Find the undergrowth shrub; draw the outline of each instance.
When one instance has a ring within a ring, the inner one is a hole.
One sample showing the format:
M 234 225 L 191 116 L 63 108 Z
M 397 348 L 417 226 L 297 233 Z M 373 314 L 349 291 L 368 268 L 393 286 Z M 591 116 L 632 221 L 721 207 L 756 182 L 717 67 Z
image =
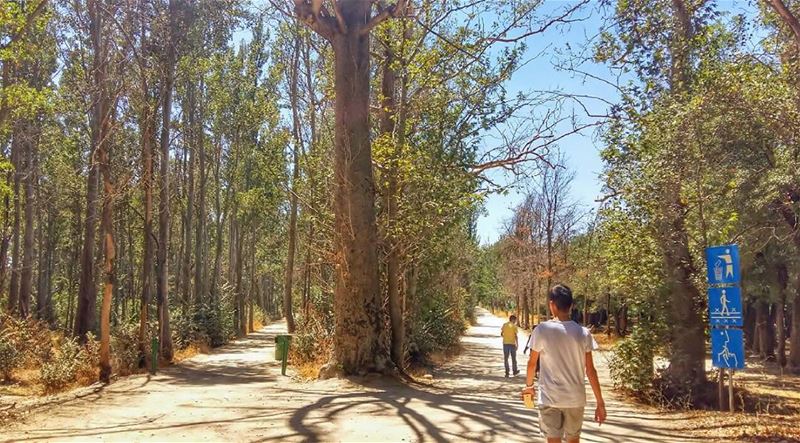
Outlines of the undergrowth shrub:
M 23 355 L 5 335 L 0 332 L 0 375 L 3 381 L 11 381 L 13 370 L 17 369 L 21 364 L 23 359 Z
M 429 354 L 446 350 L 457 344 L 466 329 L 463 289 L 459 288 L 451 294 L 438 290 L 434 290 L 428 295 L 421 297 L 422 302 L 416 317 L 411 323 L 411 338 L 409 347 L 412 354 L 415 358 L 422 358 Z
M 180 310 L 175 313 L 173 327 L 173 340 L 177 349 L 184 349 L 195 343 L 203 343 L 215 347 L 221 346 L 229 341 L 235 334 L 233 326 L 233 307 L 227 300 L 223 300 L 218 304 L 204 303 L 196 305 L 188 311 Z
M 290 349 L 290 358 L 293 364 L 314 366 L 321 364 L 330 357 L 333 345 L 334 320 L 333 313 L 333 298 L 317 288 L 312 288 L 309 297 L 309 302 L 306 314 L 303 309 L 296 309 L 295 321 L 298 326 L 298 331 L 293 337 Z M 309 373 L 314 372 L 309 369 Z
M 659 345 L 658 334 L 651 328 L 635 326 L 629 336 L 617 343 L 610 361 L 610 375 L 615 388 L 626 392 L 643 400 L 651 400 L 654 393 L 653 388 L 654 375 L 653 362 L 656 350 Z
M 139 325 L 135 323 L 120 324 L 113 332 L 111 337 L 112 365 L 113 370 L 119 375 L 129 375 L 137 372 L 139 367 L 140 358 L 139 351 Z
M 63 338 L 59 345 L 55 347 L 54 352 L 50 359 L 42 363 L 40 370 L 40 382 L 46 393 L 56 392 L 70 386 L 76 382 L 83 384 L 87 384 L 97 380 L 99 359 L 99 343 L 90 332 L 87 337 L 86 345 L 81 345 L 76 338 Z
M 7 314 L 1 314 L 0 319 L 0 374 L 3 380 L 10 381 L 15 370 L 30 366 L 37 366 L 50 355 L 52 333 L 48 328 L 46 323 L 32 319 L 19 319 Z

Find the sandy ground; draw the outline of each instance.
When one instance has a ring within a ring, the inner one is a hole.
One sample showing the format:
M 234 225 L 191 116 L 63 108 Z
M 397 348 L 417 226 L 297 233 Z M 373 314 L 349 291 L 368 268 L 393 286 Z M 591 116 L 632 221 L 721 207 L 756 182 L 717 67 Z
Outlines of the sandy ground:
M 463 352 L 450 362 L 433 371 L 434 381 L 429 384 L 409 384 L 377 377 L 370 377 L 301 383 L 280 375 L 280 365 L 273 360 L 275 334 L 283 330 L 284 324 L 275 324 L 210 354 L 197 356 L 152 377 L 141 375 L 122 379 L 103 389 L 95 390 L 78 398 L 74 395 L 48 404 L 29 413 L 10 428 L 0 429 L 0 441 L 311 441 L 540 441 L 536 410 L 526 409 L 518 398 L 519 389 L 524 382 L 522 375 L 509 379 L 504 378 L 499 328 L 503 321 L 481 309 L 476 327 L 471 327 L 463 340 Z M 608 422 L 601 426 L 590 422 L 594 408 L 593 401 L 587 406 L 583 442 L 677 442 L 692 441 L 671 414 L 666 414 L 625 403 L 607 393 Z M 600 354 L 595 357 L 605 384 L 608 380 L 605 356 Z M 520 353 L 520 368 L 524 371 L 524 359 Z

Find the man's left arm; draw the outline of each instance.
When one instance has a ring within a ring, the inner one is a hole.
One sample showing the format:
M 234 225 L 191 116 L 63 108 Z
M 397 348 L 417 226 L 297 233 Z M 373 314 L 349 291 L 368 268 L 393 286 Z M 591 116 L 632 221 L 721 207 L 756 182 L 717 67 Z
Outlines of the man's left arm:
M 527 366 L 526 377 L 526 384 L 522 391 L 522 395 L 528 394 L 535 395 L 533 384 L 536 370 L 536 366 L 538 361 L 539 356 L 539 352 L 531 349 L 531 351 Z

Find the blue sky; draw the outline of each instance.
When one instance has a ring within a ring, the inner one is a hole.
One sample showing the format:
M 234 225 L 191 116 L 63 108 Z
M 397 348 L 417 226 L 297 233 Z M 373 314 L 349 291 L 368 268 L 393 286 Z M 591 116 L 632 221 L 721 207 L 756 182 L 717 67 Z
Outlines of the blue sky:
M 555 67 L 563 62 L 563 56 L 557 55 L 569 45 L 574 51 L 586 46 L 588 41 L 598 33 L 602 25 L 602 18 L 598 10 L 587 10 L 582 14 L 587 19 L 556 29 L 550 29 L 548 33 L 528 39 L 528 56 L 542 55 L 518 71 L 508 85 L 509 91 L 528 90 L 550 90 L 557 89 L 569 93 L 600 97 L 613 103 L 618 102 L 619 95 L 614 87 L 599 80 L 588 78 L 559 70 Z M 602 191 L 602 183 L 599 176 L 602 171 L 603 165 L 599 155 L 602 145 L 597 132 L 590 130 L 580 135 L 568 137 L 560 143 L 559 148 L 567 158 L 567 166 L 576 174 L 571 188 L 573 196 L 587 211 L 597 206 L 596 200 Z M 479 218 L 477 229 L 479 238 L 483 244 L 493 243 L 502 235 L 516 205 L 522 200 L 522 193 L 512 191 L 506 195 L 493 194 L 486 200 L 484 214 Z M 758 6 L 753 0 L 725 0 L 716 2 L 717 9 L 728 15 L 744 15 L 749 23 L 757 26 L 759 13 Z M 607 66 L 585 62 L 580 69 L 602 79 L 616 83 L 616 75 L 609 70 Z M 556 10 L 563 9 L 568 2 L 560 0 L 545 0 L 541 8 L 542 15 Z M 751 44 L 755 49 L 766 36 L 764 29 L 755 27 L 751 39 Z M 590 113 L 604 114 L 608 106 L 598 101 L 588 103 Z
M 545 34 L 532 37 L 528 42 L 527 58 L 542 54 L 516 72 L 508 86 L 509 92 L 536 90 L 559 90 L 563 92 L 601 97 L 612 102 L 617 102 L 618 96 L 615 88 L 600 81 L 556 68 L 564 63 L 564 54 L 567 44 L 574 51 L 580 50 L 590 38 L 597 34 L 601 26 L 601 18 L 596 11 L 585 11 L 582 15 L 586 20 L 556 29 L 551 29 Z M 573 197 L 587 210 L 596 206 L 595 201 L 602 191 L 602 185 L 599 176 L 603 166 L 598 153 L 602 147 L 598 139 L 596 130 L 589 129 L 581 134 L 567 137 L 558 146 L 567 159 L 567 167 L 576 172 L 572 187 Z M 492 243 L 501 236 L 513 212 L 513 207 L 521 201 L 523 192 L 519 190 L 511 190 L 507 195 L 491 194 L 486 201 L 484 214 L 479 217 L 477 229 L 480 240 L 485 244 Z M 606 66 L 585 62 L 580 69 L 600 78 L 613 80 L 613 76 Z M 596 100 L 583 101 L 592 113 L 605 114 L 607 106 Z M 551 1 L 545 3 L 542 9 L 544 13 L 563 7 L 567 2 Z M 502 174 L 497 173 L 491 178 L 504 181 Z

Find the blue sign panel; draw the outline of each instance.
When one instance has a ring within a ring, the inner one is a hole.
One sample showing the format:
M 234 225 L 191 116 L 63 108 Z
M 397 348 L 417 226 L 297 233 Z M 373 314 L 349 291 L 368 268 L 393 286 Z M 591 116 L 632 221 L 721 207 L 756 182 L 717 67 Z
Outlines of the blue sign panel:
M 743 320 L 741 292 L 739 287 L 712 287 L 708 289 L 709 311 L 709 323 L 713 326 L 743 326 Z
M 740 269 L 739 251 L 737 245 L 725 245 L 706 248 L 706 254 L 708 283 L 713 285 L 718 284 L 735 284 L 739 283 L 741 278 Z
M 711 328 L 712 362 L 714 367 L 721 368 L 744 369 L 744 346 L 742 329 L 721 329 Z

